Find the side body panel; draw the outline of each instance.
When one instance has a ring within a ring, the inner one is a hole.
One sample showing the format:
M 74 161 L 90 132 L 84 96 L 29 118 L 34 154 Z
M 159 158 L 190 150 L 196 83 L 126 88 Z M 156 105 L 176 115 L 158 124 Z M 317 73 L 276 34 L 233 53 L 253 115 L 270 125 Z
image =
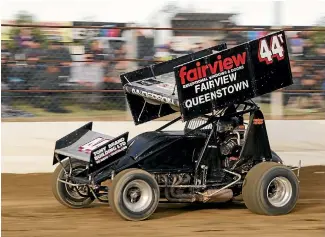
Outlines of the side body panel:
M 162 132 L 150 132 L 141 134 L 136 137 L 133 144 L 119 161 L 115 167 L 115 169 L 118 173 L 121 170 L 132 167 L 138 167 L 147 170 L 163 171 L 174 170 L 194 170 L 194 158 L 198 155 L 201 150 L 205 140 L 204 136 L 187 136 L 179 134 L 174 134 Z M 150 142 L 146 140 L 150 138 Z
M 250 116 L 249 123 L 245 137 L 245 141 L 242 149 L 240 155 L 239 161 L 232 168 L 238 167 L 243 164 L 250 160 L 255 160 L 257 161 L 263 159 L 268 160 L 272 160 L 273 155 L 271 150 L 267 132 L 264 116 L 261 110 L 257 110 L 252 112 Z

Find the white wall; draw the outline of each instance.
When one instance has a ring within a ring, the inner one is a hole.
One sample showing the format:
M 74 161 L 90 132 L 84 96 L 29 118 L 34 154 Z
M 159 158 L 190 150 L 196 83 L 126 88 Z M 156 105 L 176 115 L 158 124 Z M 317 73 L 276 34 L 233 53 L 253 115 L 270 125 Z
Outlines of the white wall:
M 50 172 L 53 170 L 52 163 L 52 158 L 55 141 L 57 140 L 88 122 L 29 122 L 25 123 L 21 122 L 2 122 L 2 132 L 1 136 L 2 154 L 2 172 L 26 173 L 33 172 Z M 272 149 L 282 156 L 285 162 L 289 164 L 296 165 L 301 158 L 303 165 L 325 164 L 325 120 L 308 120 L 304 121 L 294 120 L 268 120 L 266 123 Z M 156 121 L 136 126 L 131 122 L 94 122 L 93 127 L 93 131 L 116 136 L 126 131 L 130 132 L 129 137 L 131 138 L 142 132 L 152 130 L 166 123 L 167 122 Z M 183 123 L 179 122 L 170 127 L 170 129 L 182 129 Z

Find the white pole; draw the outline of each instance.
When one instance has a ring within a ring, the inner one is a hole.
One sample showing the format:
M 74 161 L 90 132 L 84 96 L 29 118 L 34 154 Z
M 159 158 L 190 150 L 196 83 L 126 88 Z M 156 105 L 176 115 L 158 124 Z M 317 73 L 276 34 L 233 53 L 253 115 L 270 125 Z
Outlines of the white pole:
M 271 106 L 271 115 L 272 119 L 282 119 L 284 112 L 283 114 L 284 109 L 283 104 L 283 96 L 282 92 L 272 92 L 270 98 L 271 96 L 271 102 L 270 100 Z M 281 26 L 281 7 L 282 1 L 274 1 L 274 12 L 275 22 L 275 26 Z
M 127 54 L 127 58 L 136 58 L 138 57 L 137 52 L 137 34 L 136 30 L 130 30 L 126 32 L 126 37 L 128 41 L 127 44 L 127 50 L 128 48 Z M 125 97 L 126 109 L 125 114 L 126 112 L 125 119 L 128 120 L 132 120 L 132 117 L 130 113 L 130 109 L 128 105 L 127 99 Z M 128 70 L 126 71 L 132 71 L 137 69 L 137 62 L 128 62 Z M 130 26 L 134 26 L 134 24 L 129 24 Z

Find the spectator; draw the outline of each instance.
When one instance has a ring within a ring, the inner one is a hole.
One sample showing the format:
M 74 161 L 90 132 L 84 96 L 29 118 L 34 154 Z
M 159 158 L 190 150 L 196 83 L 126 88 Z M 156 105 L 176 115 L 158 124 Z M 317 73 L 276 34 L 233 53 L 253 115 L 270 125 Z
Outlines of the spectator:
M 108 71 L 106 71 L 105 78 L 105 82 L 109 82 L 112 84 L 107 84 L 106 87 L 108 89 L 122 89 L 122 87 L 120 83 L 120 76 L 121 74 L 126 72 L 128 66 L 128 62 L 126 61 L 118 61 L 110 64 L 112 64 Z M 121 48 L 115 50 L 115 58 L 122 59 L 126 57 L 126 46 L 124 45 L 125 46 L 121 46 Z
M 84 62 L 80 65 L 77 67 L 75 67 L 75 72 L 74 74 L 76 78 L 78 78 L 79 82 L 83 87 L 88 88 L 95 88 L 97 84 L 101 83 L 103 79 L 104 73 L 104 66 L 108 65 L 110 63 L 105 61 L 103 50 L 100 43 L 96 40 L 90 42 L 89 43 L 88 41 L 85 47 L 85 53 L 83 57 Z M 90 100 L 86 101 L 89 102 Z
M 41 47 L 39 40 L 36 40 L 36 39 L 29 43 L 29 48 L 26 48 L 24 51 L 25 56 L 27 61 L 29 65 L 38 66 L 45 66 L 45 63 L 40 61 L 43 60 L 46 54 L 45 50 L 42 48 Z
M 325 43 L 318 45 L 316 49 L 316 52 L 317 58 L 324 60 L 325 58 Z
M 324 65 L 316 65 L 315 76 L 316 84 L 315 86 L 316 90 L 325 90 L 325 72 Z M 315 107 L 320 109 L 325 110 L 325 106 L 324 102 L 325 97 L 325 93 L 324 92 L 322 93 L 314 93 L 314 99 Z
M 4 54 L 1 53 L 1 84 L 7 84 L 8 82 L 9 70 L 8 61 L 8 57 L 9 59 L 8 55 Z
M 60 86 L 59 79 L 60 74 L 61 76 L 60 68 L 60 64 L 51 62 L 47 63 L 47 68 L 40 73 L 36 74 L 34 74 L 34 77 L 31 85 L 33 89 L 50 90 L 56 90 L 65 89 Z M 56 113 L 65 113 L 70 112 L 62 107 L 62 103 L 60 100 L 61 95 L 57 92 L 49 92 L 47 93 L 42 94 L 47 97 L 47 99 L 48 103 L 44 104 L 43 107 L 44 107 L 46 111 Z
M 18 65 L 15 67 L 15 71 L 18 75 L 18 73 L 22 74 L 21 78 L 23 79 L 27 88 L 25 89 L 33 89 L 33 88 L 38 81 L 38 79 L 45 69 L 46 65 L 46 62 L 42 61 L 45 57 L 46 53 L 45 49 L 41 48 L 41 45 L 39 40 L 35 39 L 30 43 L 28 48 L 25 48 L 23 52 L 25 56 L 27 63 L 27 65 Z M 32 105 L 37 108 L 41 108 L 42 106 L 39 100 L 37 99 L 32 99 L 31 102 Z
M 304 70 L 303 77 L 301 81 L 302 89 L 308 91 L 316 90 L 320 88 L 319 85 L 319 79 L 315 76 L 314 71 L 313 65 L 309 62 L 304 64 Z M 314 109 L 318 99 L 316 94 L 312 93 L 311 94 L 307 94 L 304 98 L 305 100 L 303 106 L 302 104 L 302 108 L 309 109 Z
M 154 56 L 155 60 L 164 61 L 170 60 L 171 58 L 171 54 L 170 56 L 169 50 L 170 50 L 168 45 L 160 45 L 162 46 L 158 46 L 156 52 Z
M 155 51 L 154 44 L 154 38 L 153 33 L 152 33 L 148 35 L 144 34 L 144 32 L 140 30 L 136 30 L 135 35 L 136 33 L 137 53 L 136 51 L 137 58 L 145 60 L 153 60 L 154 58 Z M 136 64 L 141 67 L 147 66 L 153 63 L 151 62 L 145 61 L 141 61 Z
M 115 66 L 115 70 L 117 70 L 119 75 L 126 72 L 128 64 L 128 62 L 126 61 L 118 61 Z M 115 50 L 115 57 L 119 59 L 123 59 L 126 58 L 127 51 L 126 49 L 126 45 L 122 45 L 120 48 Z
M 99 40 L 93 40 L 91 44 L 90 51 L 89 53 L 93 55 L 93 57 L 92 55 L 94 61 L 99 62 L 103 62 L 104 60 L 104 55 L 105 57 L 104 51 L 101 44 Z
M 7 46 L 6 42 L 2 42 L 1 47 L 1 83 L 3 83 L 7 84 L 8 82 L 9 71 L 8 60 L 10 60 L 11 54 L 8 49 Z
M 325 111 L 325 69 L 323 69 L 320 73 L 322 79 L 321 82 L 321 89 L 323 92 L 321 94 L 323 101 L 323 107 Z
M 305 59 L 312 58 L 316 57 L 315 56 L 315 53 L 313 51 L 313 45 L 314 47 L 313 43 L 306 32 L 303 32 L 306 34 L 301 34 L 301 35 L 303 39 L 303 54 Z
M 103 81 L 96 86 L 97 89 L 106 90 L 122 90 L 122 85 L 120 79 L 120 74 L 125 73 L 128 67 L 128 62 L 126 61 L 119 61 L 115 62 L 109 61 L 111 62 L 108 62 L 104 70 L 104 77 Z M 108 94 L 101 94 L 103 95 L 97 99 L 100 99 L 103 103 L 103 101 L 107 101 L 113 110 L 114 108 L 115 110 L 114 106 L 120 100 L 122 103 L 119 104 L 124 104 L 121 95 L 122 94 L 118 92 L 114 92 L 109 94 L 109 96 L 106 95 Z M 126 57 L 127 49 L 125 44 L 121 44 L 123 45 L 119 45 L 113 50 L 114 54 L 114 58 L 122 59 Z M 124 109 L 126 108 L 121 107 L 120 108 L 120 109 Z
M 304 41 L 303 40 L 299 31 L 295 36 L 292 36 L 289 40 L 289 44 L 291 44 L 287 47 L 290 49 L 290 53 L 293 55 L 298 56 L 302 56 L 303 50 Z
M 287 87 L 286 89 L 289 90 L 301 90 L 302 88 L 301 82 L 303 77 L 304 68 L 303 65 L 299 64 L 298 65 L 295 61 L 291 61 L 291 68 L 293 79 L 293 84 Z M 293 108 L 299 106 L 300 98 L 301 98 L 299 94 L 298 95 L 294 93 L 293 94 L 289 93 L 285 93 L 283 97 L 284 97 L 284 105 L 288 105 L 288 106 Z
M 2 41 L 1 44 L 1 56 L 5 56 L 8 60 L 11 56 L 12 55 L 7 46 L 7 42 L 6 41 Z
M 1 88 L 5 90 L 8 89 L 8 84 L 10 72 L 10 67 L 8 61 L 9 57 L 8 55 L 4 53 L 5 54 L 1 54 Z M 8 96 L 8 93 L 4 92 L 2 92 L 2 98 L 1 96 L 2 102 L 2 104 L 9 104 L 10 102 L 10 96 Z
M 48 59 L 58 63 L 57 65 L 58 65 L 60 73 L 60 76 L 63 76 L 67 78 L 67 80 L 70 76 L 70 72 L 71 68 L 72 58 L 68 48 L 63 45 L 62 44 L 62 43 L 57 40 L 51 42 L 47 53 L 49 57 L 48 58 Z
M 22 28 L 19 33 L 19 34 L 15 39 L 17 43 L 19 50 L 23 50 L 30 47 L 33 42 L 33 38 L 31 28 L 25 27 L 27 28 Z

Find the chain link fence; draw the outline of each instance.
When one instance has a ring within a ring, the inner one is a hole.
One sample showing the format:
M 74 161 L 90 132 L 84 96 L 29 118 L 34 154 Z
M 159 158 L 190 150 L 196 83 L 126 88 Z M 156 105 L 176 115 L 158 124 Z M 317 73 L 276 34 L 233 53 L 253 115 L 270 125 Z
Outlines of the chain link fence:
M 19 30 L 17 35 L 6 40 L 2 40 L 1 56 L 2 118 L 11 118 L 32 117 L 36 119 L 51 119 L 60 120 L 77 119 L 128 120 L 130 117 L 119 77 L 121 73 L 137 69 L 144 66 L 178 57 L 223 42 L 227 43 L 231 47 L 262 36 L 278 29 L 262 26 L 238 26 L 231 24 L 216 24 L 220 19 L 205 15 L 201 15 L 191 20 L 185 20 L 191 16 L 183 15 L 174 18 L 171 22 L 172 28 L 159 28 L 139 27 L 126 25 L 114 27 L 108 26 L 59 26 L 67 29 L 76 30 L 85 29 L 81 32 L 92 32 L 90 36 L 75 38 L 67 42 L 57 39 L 48 39 L 45 43 L 33 35 L 33 29 L 45 27 L 38 25 L 25 25 L 3 24 L 2 27 L 9 27 Z M 307 119 L 325 119 L 325 28 L 299 27 L 285 28 L 290 54 L 294 84 L 283 90 L 262 96 L 255 99 L 261 106 L 266 116 L 270 118 Z M 156 45 L 157 39 L 166 32 L 171 40 L 167 43 L 162 45 Z M 58 26 L 47 26 L 47 28 L 58 28 Z

